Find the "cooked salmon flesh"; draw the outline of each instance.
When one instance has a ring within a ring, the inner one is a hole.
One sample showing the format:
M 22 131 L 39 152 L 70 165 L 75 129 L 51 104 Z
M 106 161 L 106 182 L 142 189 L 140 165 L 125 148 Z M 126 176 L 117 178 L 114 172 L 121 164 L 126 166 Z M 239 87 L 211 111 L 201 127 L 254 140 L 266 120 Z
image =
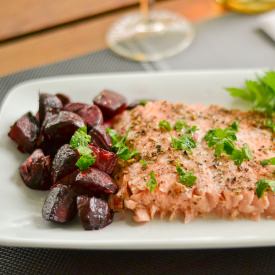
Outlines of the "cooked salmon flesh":
M 259 161 L 274 157 L 275 147 L 274 137 L 271 131 L 262 127 L 265 117 L 261 114 L 253 111 L 245 112 L 237 110 L 230 110 L 217 106 L 187 105 L 180 103 L 172 103 L 165 101 L 148 102 L 145 106 L 138 106 L 117 116 L 112 126 L 119 134 L 125 134 L 128 129 L 128 146 L 136 149 L 139 153 L 139 157 L 126 162 L 120 162 L 115 173 L 115 178 L 119 186 L 119 191 L 111 200 L 112 207 L 116 210 L 126 209 L 132 211 L 134 221 L 139 222 L 148 222 L 154 218 L 183 219 L 186 223 L 199 216 L 216 216 L 226 218 L 241 218 L 258 219 L 262 216 L 268 218 L 275 218 L 275 194 L 267 190 L 261 198 L 256 195 L 256 182 L 262 179 L 275 180 L 274 166 L 270 165 L 262 166 Z M 252 159 L 244 161 L 241 165 L 236 165 L 228 155 L 215 156 L 214 148 L 209 147 L 204 137 L 210 129 L 229 127 L 235 121 L 239 122 L 236 145 L 240 149 L 245 143 L 251 151 Z M 198 127 L 192 136 L 197 146 L 189 151 L 177 150 L 171 146 L 172 138 L 182 134 L 173 129 L 167 131 L 160 128 L 159 124 L 163 119 L 173 126 L 178 120 L 183 121 L 188 125 Z M 193 186 L 188 186 L 180 181 L 179 175 L 176 168 L 178 164 L 186 171 L 190 172 L 197 178 Z M 154 190 L 149 190 L 148 185 L 152 171 L 157 184 Z

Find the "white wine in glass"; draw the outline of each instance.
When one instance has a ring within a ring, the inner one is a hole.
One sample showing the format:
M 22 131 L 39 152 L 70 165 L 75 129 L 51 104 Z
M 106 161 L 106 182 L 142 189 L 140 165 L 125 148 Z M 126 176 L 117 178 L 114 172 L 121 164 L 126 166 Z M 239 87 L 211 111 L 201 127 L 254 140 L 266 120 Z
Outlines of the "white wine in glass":
M 153 1 L 147 0 L 140 0 L 140 11 L 138 12 L 131 13 L 123 17 L 113 25 L 107 34 L 107 43 L 111 50 L 124 57 L 134 60 L 144 62 L 159 60 L 177 54 L 190 45 L 194 36 L 194 31 L 190 23 L 182 17 L 168 11 L 158 10 L 151 10 L 150 7 Z

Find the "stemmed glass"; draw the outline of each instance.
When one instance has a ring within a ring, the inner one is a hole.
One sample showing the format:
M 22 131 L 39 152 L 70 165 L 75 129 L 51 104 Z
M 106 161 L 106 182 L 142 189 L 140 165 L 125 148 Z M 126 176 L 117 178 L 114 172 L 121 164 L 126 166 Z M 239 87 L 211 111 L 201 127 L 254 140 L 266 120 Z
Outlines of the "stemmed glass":
M 152 1 L 148 0 L 140 0 L 140 11 L 126 15 L 113 25 L 107 34 L 107 44 L 113 51 L 120 55 L 133 60 L 145 62 L 150 61 L 154 61 L 174 55 L 180 52 L 191 44 L 194 36 L 194 32 L 190 23 L 184 18 L 168 11 L 156 10 L 151 10 Z

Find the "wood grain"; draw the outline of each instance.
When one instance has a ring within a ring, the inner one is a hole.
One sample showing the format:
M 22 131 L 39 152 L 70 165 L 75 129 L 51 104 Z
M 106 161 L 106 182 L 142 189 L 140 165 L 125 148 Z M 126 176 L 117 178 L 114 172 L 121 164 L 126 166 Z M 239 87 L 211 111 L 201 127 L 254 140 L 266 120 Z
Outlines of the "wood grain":
M 0 3 L 1 6 L 0 11 L 0 41 L 12 38 L 17 36 L 62 24 L 103 13 L 109 11 L 132 5 L 138 2 L 138 0 L 16 0 L 1 0 Z
M 106 47 L 105 39 L 105 35 L 111 24 L 125 14 L 134 9 L 128 9 L 125 11 L 121 11 L 94 19 L 89 20 L 62 28 L 43 33 L 38 34 L 34 36 L 25 38 L 19 41 L 5 44 L 0 47 L 0 74 L 6 74 L 23 69 L 50 63 L 74 57 L 93 51 L 102 49 Z M 171 0 L 157 3 L 157 8 L 163 8 L 183 15 L 193 21 L 197 21 L 202 20 L 223 14 L 223 10 L 211 0 Z

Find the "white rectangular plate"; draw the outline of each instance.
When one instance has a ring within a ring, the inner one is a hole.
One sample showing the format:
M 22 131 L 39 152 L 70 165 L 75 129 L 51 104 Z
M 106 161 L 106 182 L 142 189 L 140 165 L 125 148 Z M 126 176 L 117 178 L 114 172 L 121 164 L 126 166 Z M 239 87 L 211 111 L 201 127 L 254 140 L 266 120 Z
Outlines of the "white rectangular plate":
M 218 219 L 198 219 L 186 225 L 181 221 L 155 221 L 142 225 L 137 225 L 128 220 L 126 221 L 117 217 L 111 225 L 99 231 L 84 231 L 78 222 L 66 225 L 54 225 L 43 220 L 41 216 L 41 209 L 46 192 L 30 190 L 23 184 L 18 174 L 18 166 L 27 156 L 18 152 L 15 145 L 7 136 L 9 128 L 22 114 L 29 110 L 36 112 L 38 105 L 38 91 L 46 91 L 51 93 L 64 92 L 77 101 L 90 103 L 95 95 L 104 88 L 108 88 L 118 91 L 126 96 L 129 101 L 140 98 L 166 99 L 172 101 L 182 101 L 188 103 L 219 104 L 230 108 L 237 106 L 224 90 L 224 87 L 241 85 L 245 79 L 255 76 L 256 70 L 231 70 L 229 71 L 209 71 L 154 73 L 116 74 L 73 76 L 52 78 L 26 82 L 15 87 L 10 91 L 3 104 L 0 113 L 0 171 L 1 176 L 0 187 L 0 244 L 12 246 L 74 248 L 91 249 L 165 249 L 218 248 L 259 246 L 269 246 L 275 244 L 275 221 L 263 220 L 257 222 L 246 220 L 231 221 Z

